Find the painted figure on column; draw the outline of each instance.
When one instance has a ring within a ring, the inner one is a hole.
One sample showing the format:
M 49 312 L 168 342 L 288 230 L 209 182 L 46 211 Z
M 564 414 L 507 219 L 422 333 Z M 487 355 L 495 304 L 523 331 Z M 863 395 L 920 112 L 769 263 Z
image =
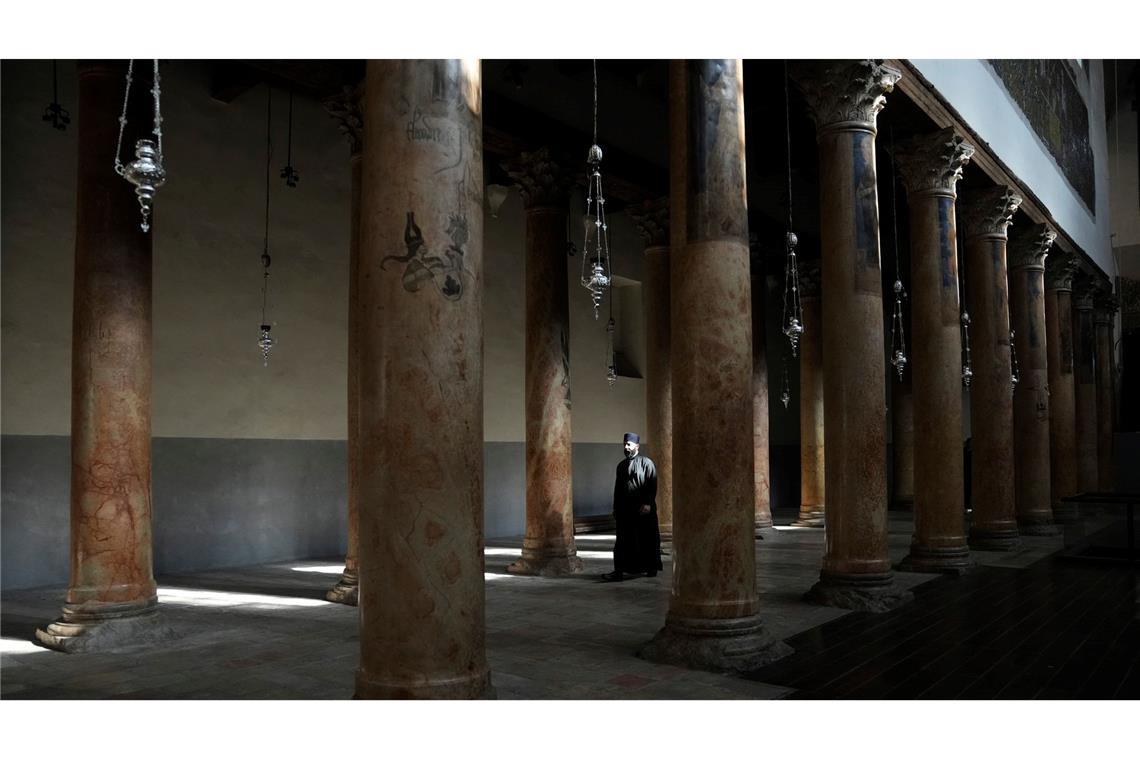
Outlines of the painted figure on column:
M 613 514 L 616 524 L 616 542 L 614 552 L 614 571 L 603 575 L 603 581 L 623 582 L 625 574 L 644 574 L 648 577 L 655 577 L 662 568 L 656 500 L 657 490 L 657 470 L 654 462 L 640 453 L 640 437 L 635 433 L 625 433 L 624 438 L 625 459 L 617 465 L 613 501 Z

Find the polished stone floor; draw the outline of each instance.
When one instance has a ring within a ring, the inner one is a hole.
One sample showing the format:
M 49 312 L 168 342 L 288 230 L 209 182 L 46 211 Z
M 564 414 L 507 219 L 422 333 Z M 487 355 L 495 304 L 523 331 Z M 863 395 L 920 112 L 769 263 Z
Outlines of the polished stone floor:
M 632 654 L 660 628 L 667 610 L 671 566 L 655 579 L 637 578 L 618 584 L 598 583 L 595 576 L 611 568 L 612 535 L 580 535 L 577 542 L 588 572 L 580 578 L 548 579 L 507 576 L 504 568 L 520 554 L 521 539 L 491 542 L 486 551 L 487 648 L 499 699 L 733 699 L 879 697 L 1128 697 L 1137 668 L 1114 681 L 1104 673 L 1110 665 L 1136 656 L 1134 574 L 1116 567 L 1066 566 L 1052 556 L 1064 548 L 1061 538 L 1029 538 L 1016 553 L 975 553 L 980 569 L 962 579 L 899 572 L 897 582 L 916 591 L 916 602 L 884 616 L 813 606 L 800 598 L 817 578 L 824 538 L 822 529 L 781 528 L 767 540 L 757 543 L 758 577 L 763 615 L 773 636 L 790 641 L 798 653 L 744 678 L 644 663 Z M 163 615 L 177 636 L 166 645 L 97 655 L 62 655 L 31 644 L 33 630 L 56 615 L 64 593 L 58 588 L 4 593 L 0 610 L 0 688 L 4 699 L 343 699 L 351 697 L 358 650 L 355 609 L 324 602 L 323 595 L 342 569 L 334 560 L 289 562 L 158 578 Z M 890 552 L 896 562 L 908 552 L 912 516 L 892 512 Z M 1109 523 L 1108 518 L 1092 518 L 1082 528 L 1092 532 Z M 1120 627 L 1131 603 L 1133 627 Z M 1040 666 L 1051 665 L 1058 671 L 1047 679 Z M 777 515 L 777 525 L 795 517 Z

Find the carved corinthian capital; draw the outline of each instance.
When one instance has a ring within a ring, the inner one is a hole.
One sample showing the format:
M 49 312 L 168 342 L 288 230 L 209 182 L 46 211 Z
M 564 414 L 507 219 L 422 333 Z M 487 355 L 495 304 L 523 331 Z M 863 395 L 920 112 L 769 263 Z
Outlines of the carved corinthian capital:
M 998 186 L 976 193 L 970 194 L 958 204 L 958 219 L 966 238 L 986 235 L 1005 236 L 1014 214 L 1023 200 L 1007 186 Z
M 1007 247 L 1007 260 L 1009 269 L 1030 266 L 1043 266 L 1045 259 L 1048 254 L 1057 235 L 1047 224 L 1037 224 L 1027 230 L 1013 239 Z
M 363 129 L 363 122 L 360 104 L 363 86 L 359 85 L 354 87 L 345 86 L 340 93 L 324 99 L 323 104 L 327 112 L 338 121 L 338 125 L 342 133 L 349 139 L 352 155 L 359 155 L 362 149 Z
M 894 156 L 904 185 L 909 195 L 926 192 L 939 191 L 955 193 L 957 180 L 961 177 L 964 166 L 976 150 L 950 127 L 934 133 L 921 135 L 899 143 Z
M 1096 281 L 1088 274 L 1084 272 L 1078 271 L 1074 277 L 1073 282 L 1073 302 L 1077 309 L 1081 311 L 1091 311 L 1094 307 L 1094 299 L 1097 294 Z
M 901 78 L 901 72 L 884 64 L 879 58 L 851 61 L 802 61 L 789 63 L 790 74 L 804 94 L 818 130 L 844 122 L 855 122 L 875 129 L 878 112 L 885 106 L 885 96 Z
M 669 246 L 670 242 L 669 231 L 669 203 L 667 197 L 661 197 L 656 199 L 643 201 L 641 204 L 628 206 L 627 212 L 645 242 L 646 248 Z
M 1073 280 L 1078 268 L 1078 262 L 1075 255 L 1062 251 L 1056 251 L 1048 257 L 1046 264 L 1046 281 L 1048 290 L 1073 291 Z
M 574 186 L 574 178 L 553 158 L 549 149 L 544 147 L 532 152 L 522 152 L 517 159 L 503 163 L 503 167 L 518 186 L 523 199 L 525 208 L 552 208 L 565 209 L 568 202 L 570 189 Z
M 1112 322 L 1119 307 L 1119 300 L 1112 291 L 1110 286 L 1106 284 L 1097 292 L 1094 298 L 1095 310 L 1095 322 L 1101 324 Z

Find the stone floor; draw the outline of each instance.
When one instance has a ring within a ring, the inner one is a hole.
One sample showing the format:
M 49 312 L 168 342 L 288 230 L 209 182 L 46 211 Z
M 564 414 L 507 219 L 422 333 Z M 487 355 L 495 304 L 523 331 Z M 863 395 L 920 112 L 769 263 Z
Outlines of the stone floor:
M 358 646 L 355 609 L 325 602 L 323 596 L 343 568 L 335 560 L 287 562 L 158 578 L 163 614 L 178 636 L 170 645 L 94 655 L 63 655 L 31 644 L 34 628 L 56 617 L 65 590 L 53 588 L 4 593 L 0 610 L 0 691 L 4 699 L 346 699 L 352 696 Z M 771 699 L 791 696 L 799 688 L 784 679 L 728 676 L 652 664 L 636 658 L 632 653 L 661 627 L 667 609 L 672 567 L 666 556 L 665 571 L 655 579 L 638 578 L 619 584 L 598 583 L 595 576 L 611 568 L 612 535 L 578 535 L 578 547 L 587 569 L 582 578 L 548 579 L 508 576 L 504 568 L 520 554 L 521 539 L 490 542 L 486 550 L 487 650 L 499 699 Z M 824 530 L 782 527 L 767 540 L 757 543 L 758 578 L 762 612 L 770 633 L 781 640 L 803 635 L 854 613 L 805 603 L 800 596 L 817 580 L 824 542 Z M 1061 538 L 1027 538 L 1022 549 L 1011 553 L 975 553 L 980 567 L 1027 568 L 1064 547 Z M 891 513 L 890 554 L 895 562 L 907 554 L 911 530 L 910 514 Z M 898 572 L 898 583 L 910 589 L 937 579 L 938 575 Z

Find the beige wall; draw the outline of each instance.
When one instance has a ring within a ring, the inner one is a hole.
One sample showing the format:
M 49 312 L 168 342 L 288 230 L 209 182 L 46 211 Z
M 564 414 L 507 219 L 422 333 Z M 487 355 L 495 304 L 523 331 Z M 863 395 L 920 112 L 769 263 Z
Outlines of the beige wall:
M 226 105 L 210 98 L 208 67 L 192 62 L 171 62 L 163 67 L 164 143 L 169 183 L 157 193 L 154 235 L 154 329 L 153 434 L 166 437 L 337 439 L 345 438 L 349 151 L 334 122 L 314 99 L 294 99 L 293 162 L 302 176 L 297 188 L 287 188 L 276 172 L 285 164 L 287 99 L 284 91 L 274 91 L 270 314 L 277 342 L 268 369 L 262 366 L 256 342 L 259 323 L 265 151 L 265 87 L 259 86 Z M 61 436 L 69 433 L 71 298 L 74 239 L 77 108 L 74 62 L 60 61 L 60 100 L 72 113 L 72 127 L 60 133 L 39 119 L 51 96 L 51 62 L 4 62 L 2 69 L 2 333 L 2 433 Z M 487 218 L 485 237 L 485 428 L 488 441 L 523 441 L 523 254 L 524 227 L 521 200 L 513 191 L 496 219 Z M 587 294 L 577 285 L 579 258 L 567 259 L 571 283 L 571 348 L 575 442 L 619 442 L 623 430 L 640 430 L 644 423 L 644 381 L 623 378 L 611 389 L 604 380 L 605 316 L 594 322 Z M 610 223 L 616 272 L 640 281 L 641 242 L 627 219 L 617 214 Z M 633 355 L 645 355 L 638 288 L 631 286 L 622 330 L 633 335 Z M 580 237 L 580 224 L 572 224 L 571 234 Z

